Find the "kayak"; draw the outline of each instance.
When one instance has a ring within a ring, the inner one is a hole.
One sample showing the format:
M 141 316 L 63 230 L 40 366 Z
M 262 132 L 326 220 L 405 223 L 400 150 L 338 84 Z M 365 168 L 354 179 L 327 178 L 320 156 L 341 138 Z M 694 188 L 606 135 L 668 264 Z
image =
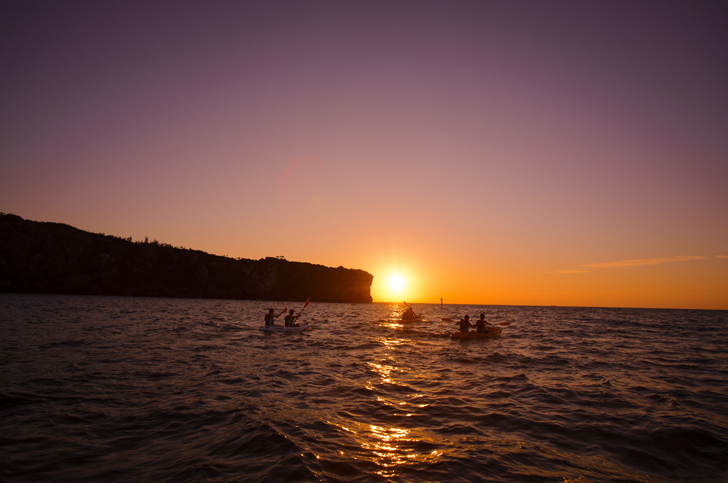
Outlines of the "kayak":
M 299 326 L 292 327 L 278 326 L 264 326 L 259 328 L 260 331 L 271 332 L 293 332 L 304 331 L 309 328 L 309 324 L 302 324 Z
M 483 338 L 494 337 L 498 335 L 502 332 L 503 328 L 501 326 L 496 328 L 491 328 L 485 332 L 481 333 L 475 332 L 455 332 L 451 333 L 451 338 Z

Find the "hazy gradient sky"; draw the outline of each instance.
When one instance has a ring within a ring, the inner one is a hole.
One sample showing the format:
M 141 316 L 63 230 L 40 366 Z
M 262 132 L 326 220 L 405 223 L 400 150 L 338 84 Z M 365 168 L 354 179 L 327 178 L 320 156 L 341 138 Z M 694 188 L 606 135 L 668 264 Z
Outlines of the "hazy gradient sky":
M 289 260 L 365 269 L 376 276 L 371 292 L 377 301 L 513 304 L 707 308 L 728 309 L 728 6 L 722 1 L 487 2 L 441 1 L 93 2 L 3 2 L 0 13 L 0 210 L 34 220 L 66 223 L 89 231 L 163 242 L 233 257 L 285 256 Z M 396 271 L 408 282 L 401 294 L 389 291 L 385 281 Z

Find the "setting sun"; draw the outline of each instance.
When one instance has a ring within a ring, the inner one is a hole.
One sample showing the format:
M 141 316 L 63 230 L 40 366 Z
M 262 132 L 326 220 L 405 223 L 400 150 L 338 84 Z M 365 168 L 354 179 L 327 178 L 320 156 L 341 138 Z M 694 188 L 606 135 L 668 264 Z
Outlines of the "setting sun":
M 398 274 L 393 274 L 389 276 L 388 283 L 388 288 L 392 294 L 400 294 L 404 290 L 406 283 L 404 277 Z
M 398 254 L 393 254 L 391 259 L 379 264 L 379 268 L 372 271 L 374 277 L 371 287 L 371 294 L 375 302 L 400 302 L 404 299 L 408 301 L 412 300 L 415 303 L 424 301 L 420 299 L 422 291 L 421 287 L 422 275 L 419 260 L 409 257 L 403 257 Z

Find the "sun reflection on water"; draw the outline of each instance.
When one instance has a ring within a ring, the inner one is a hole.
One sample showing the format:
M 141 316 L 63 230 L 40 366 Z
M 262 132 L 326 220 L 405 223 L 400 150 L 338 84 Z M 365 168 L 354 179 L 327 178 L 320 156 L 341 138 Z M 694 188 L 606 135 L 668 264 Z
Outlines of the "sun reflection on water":
M 386 478 L 391 478 L 400 476 L 397 471 L 397 466 L 427 463 L 432 463 L 439 460 L 445 452 L 439 449 L 432 449 L 435 444 L 435 438 L 426 432 L 416 428 L 407 428 L 399 426 L 389 426 L 361 423 L 350 421 L 346 425 L 330 421 L 326 422 L 353 437 L 357 445 L 356 449 L 349 447 L 351 451 L 338 450 L 336 455 L 344 460 L 350 459 L 364 461 L 376 465 L 379 469 L 372 472 Z
M 371 440 L 360 442 L 361 446 L 372 458 L 374 463 L 383 468 L 375 473 L 388 478 L 397 476 L 396 467 L 401 465 L 427 461 L 431 462 L 436 460 L 442 455 L 441 451 L 434 450 L 427 453 L 420 453 L 416 451 L 417 444 L 426 441 L 432 443 L 424 437 L 412 435 L 413 430 L 404 428 L 392 427 L 387 427 L 370 424 L 367 430 L 363 432 L 363 436 L 368 436 Z
M 410 450 L 400 448 L 397 443 L 413 440 L 407 438 L 411 430 L 391 427 L 387 428 L 370 424 L 368 434 L 376 441 L 370 442 L 362 442 L 362 448 L 370 451 L 378 457 L 375 461 L 380 465 L 389 468 L 399 464 L 403 464 L 409 459 L 417 456 L 408 454 Z
M 367 362 L 367 368 L 376 378 L 366 381 L 364 388 L 373 392 L 372 396 L 377 403 L 387 410 L 389 417 L 396 418 L 404 423 L 399 425 L 390 425 L 383 420 L 354 423 L 347 421 L 345 431 L 354 436 L 361 450 L 352 458 L 370 461 L 380 468 L 373 473 L 385 478 L 394 478 L 399 476 L 397 466 L 436 461 L 442 457 L 443 451 L 439 448 L 434 449 L 435 439 L 420 428 L 406 426 L 414 417 L 421 416 L 423 410 L 429 406 L 424 394 L 411 386 L 411 375 L 406 367 L 396 357 L 397 351 L 413 343 L 411 339 L 380 337 L 376 339 L 382 351 L 375 360 Z
M 393 366 L 383 364 L 379 364 L 371 362 L 368 362 L 368 364 L 373 371 L 379 374 L 380 378 L 380 383 L 387 384 L 394 383 L 394 379 L 390 377 L 391 373 L 398 370 Z

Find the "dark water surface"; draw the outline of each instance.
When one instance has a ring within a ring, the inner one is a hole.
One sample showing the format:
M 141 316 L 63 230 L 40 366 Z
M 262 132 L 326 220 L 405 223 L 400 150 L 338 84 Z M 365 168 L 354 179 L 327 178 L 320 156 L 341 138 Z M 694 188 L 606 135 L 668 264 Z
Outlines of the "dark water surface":
M 265 334 L 258 330 L 269 302 L 0 294 L 0 480 L 16 482 L 73 481 L 359 481 L 426 482 L 434 481 L 555 482 L 573 481 L 728 482 L 728 312 L 715 311 L 413 305 L 427 320 L 405 326 L 393 322 L 402 306 L 382 304 L 310 304 L 301 320 L 315 323 L 310 332 Z M 455 340 L 442 336 L 456 327 L 440 318 L 484 311 L 493 323 L 510 322 L 500 337 L 488 340 Z

